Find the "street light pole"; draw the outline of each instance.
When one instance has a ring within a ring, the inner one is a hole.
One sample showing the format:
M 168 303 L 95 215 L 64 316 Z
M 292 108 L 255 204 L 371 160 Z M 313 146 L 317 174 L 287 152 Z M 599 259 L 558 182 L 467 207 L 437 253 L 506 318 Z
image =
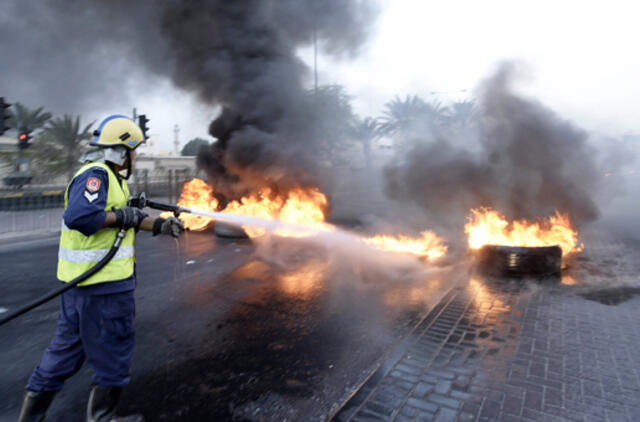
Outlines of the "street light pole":
M 314 94 L 318 95 L 317 94 L 318 88 L 318 81 L 317 60 L 317 28 L 315 19 L 314 18 L 313 34 L 313 38 L 314 60 Z
M 174 129 L 174 154 L 177 155 L 178 155 L 179 143 L 179 137 L 180 129 L 178 124 L 175 124 Z

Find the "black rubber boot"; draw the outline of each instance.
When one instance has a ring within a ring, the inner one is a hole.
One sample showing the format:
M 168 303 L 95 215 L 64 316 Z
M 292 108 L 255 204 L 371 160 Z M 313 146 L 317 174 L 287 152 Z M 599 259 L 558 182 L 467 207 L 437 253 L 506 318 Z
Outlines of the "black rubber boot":
M 87 408 L 87 413 L 86 422 L 144 422 L 143 416 L 138 414 L 126 416 L 116 416 L 116 411 L 123 389 L 118 387 L 106 387 L 94 386 L 91 391 Z
M 50 405 L 57 391 L 53 391 L 37 392 L 27 391 L 24 397 L 20 413 L 18 418 L 18 422 L 40 422 L 45 420 L 46 412 Z

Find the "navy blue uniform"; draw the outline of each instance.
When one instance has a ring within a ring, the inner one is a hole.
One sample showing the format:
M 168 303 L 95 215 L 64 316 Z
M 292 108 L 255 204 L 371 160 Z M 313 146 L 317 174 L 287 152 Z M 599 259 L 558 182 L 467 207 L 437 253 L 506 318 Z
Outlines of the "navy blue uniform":
M 135 310 L 134 290 L 135 286 L 135 271 L 132 276 L 123 280 L 101 283 L 84 287 L 75 287 L 61 295 L 61 304 L 57 330 L 41 361 L 32 374 L 26 388 L 34 392 L 60 390 L 67 379 L 78 371 L 86 358 L 95 373 L 93 384 L 104 387 L 122 387 L 129 383 L 135 336 L 133 325 Z M 106 218 L 105 206 L 107 202 L 108 186 L 108 175 L 104 169 L 94 167 L 77 176 L 69 187 L 68 204 L 63 216 L 64 223 L 71 229 L 79 231 L 89 237 L 100 230 Z M 87 180 L 91 177 L 99 178 L 101 182 L 98 192 L 86 191 Z

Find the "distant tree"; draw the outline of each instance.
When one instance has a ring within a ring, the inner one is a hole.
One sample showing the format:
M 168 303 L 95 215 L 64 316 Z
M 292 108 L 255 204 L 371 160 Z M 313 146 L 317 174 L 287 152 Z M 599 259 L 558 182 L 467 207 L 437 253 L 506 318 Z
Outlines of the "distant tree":
M 209 145 L 209 141 L 201 138 L 196 137 L 185 144 L 181 151 L 181 156 L 197 156 L 198 152 L 201 147 Z
M 331 162 L 335 164 L 340 161 L 341 153 L 347 148 L 352 130 L 353 124 L 356 118 L 351 105 L 351 98 L 346 92 L 343 86 L 337 85 L 329 85 L 325 86 L 320 86 L 317 91 L 313 90 L 309 90 L 309 95 L 314 105 L 314 110 L 315 134 L 320 144 L 323 155 Z
M 474 124 L 478 120 L 479 116 L 478 109 L 474 101 L 463 100 L 463 101 L 456 102 L 451 105 L 449 113 L 449 119 L 451 124 L 455 125 L 464 126 L 468 126 Z
M 427 127 L 438 130 L 437 129 L 441 126 L 446 123 L 446 119 L 448 115 L 448 111 L 447 107 L 443 106 L 438 100 L 434 102 L 427 102 L 422 113 L 422 122 L 427 125 Z
M 12 107 L 12 116 L 10 122 L 11 126 L 17 131 L 24 127 L 32 130 L 32 135 L 37 136 L 38 130 L 42 128 L 47 121 L 52 117 L 51 113 L 45 112 L 43 106 L 36 109 L 31 109 L 20 103 L 15 103 Z M 16 141 L 16 150 L 12 151 L 8 151 L 0 154 L 0 162 L 12 167 L 16 166 L 17 160 L 19 156 L 26 158 L 33 156 L 32 148 L 18 152 L 17 147 L 17 139 Z
M 386 103 L 383 113 L 380 120 L 380 131 L 386 135 L 393 137 L 400 149 L 403 149 L 406 143 L 414 138 L 420 138 L 430 135 L 439 130 L 446 120 L 447 110 L 442 104 L 438 102 L 429 103 L 416 95 L 410 96 L 408 95 L 403 99 L 397 96 L 391 101 Z
M 70 180 L 80 164 L 79 159 L 85 151 L 87 147 L 87 142 L 91 137 L 90 129 L 93 124 L 93 122 L 83 127 L 80 124 L 80 116 L 74 117 L 69 115 L 65 115 L 49 121 L 42 132 L 35 140 L 33 148 L 33 158 L 40 171 L 44 172 L 51 175 L 58 175 L 66 173 Z
M 36 109 L 31 109 L 20 103 L 15 103 L 13 106 L 13 118 L 15 125 L 15 129 L 19 130 L 21 128 L 27 128 L 35 131 L 42 128 L 45 124 L 52 116 L 50 112 L 45 112 L 43 106 Z
M 380 137 L 381 133 L 379 121 L 371 117 L 364 118 L 366 119 L 356 121 L 353 126 L 353 135 L 356 140 L 362 144 L 365 159 L 365 163 L 368 168 L 370 168 L 372 164 L 371 151 L 371 146 L 374 140 Z
M 380 129 L 386 134 L 392 136 L 398 134 L 405 134 L 411 130 L 421 118 L 426 108 L 426 102 L 416 95 L 412 96 L 407 95 L 404 100 L 397 96 L 391 101 L 387 102 L 384 106 L 385 108 L 382 115 Z

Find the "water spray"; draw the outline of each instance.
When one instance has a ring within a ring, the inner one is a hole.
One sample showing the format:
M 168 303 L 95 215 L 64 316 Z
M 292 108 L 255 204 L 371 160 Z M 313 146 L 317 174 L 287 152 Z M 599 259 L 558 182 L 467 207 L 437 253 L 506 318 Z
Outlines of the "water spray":
M 368 242 L 360 235 L 339 228 L 329 224 L 313 227 L 301 224 L 282 221 L 281 220 L 218 212 L 203 211 L 172 204 L 148 200 L 143 192 L 138 198 L 129 199 L 129 205 L 141 209 L 147 207 L 158 210 L 172 212 L 177 218 L 181 213 L 186 213 L 210 218 L 217 221 L 228 223 L 238 226 L 249 226 L 263 229 L 277 234 L 283 232 L 297 234 L 307 239 L 329 246 L 333 250 L 339 250 L 350 255 L 356 251 L 385 252 L 399 252 L 379 248 L 375 244 Z M 432 257 L 428 254 L 424 256 L 414 255 L 428 260 Z M 405 254 L 399 253 L 395 255 L 396 259 Z M 443 253 L 447 251 L 445 246 Z

